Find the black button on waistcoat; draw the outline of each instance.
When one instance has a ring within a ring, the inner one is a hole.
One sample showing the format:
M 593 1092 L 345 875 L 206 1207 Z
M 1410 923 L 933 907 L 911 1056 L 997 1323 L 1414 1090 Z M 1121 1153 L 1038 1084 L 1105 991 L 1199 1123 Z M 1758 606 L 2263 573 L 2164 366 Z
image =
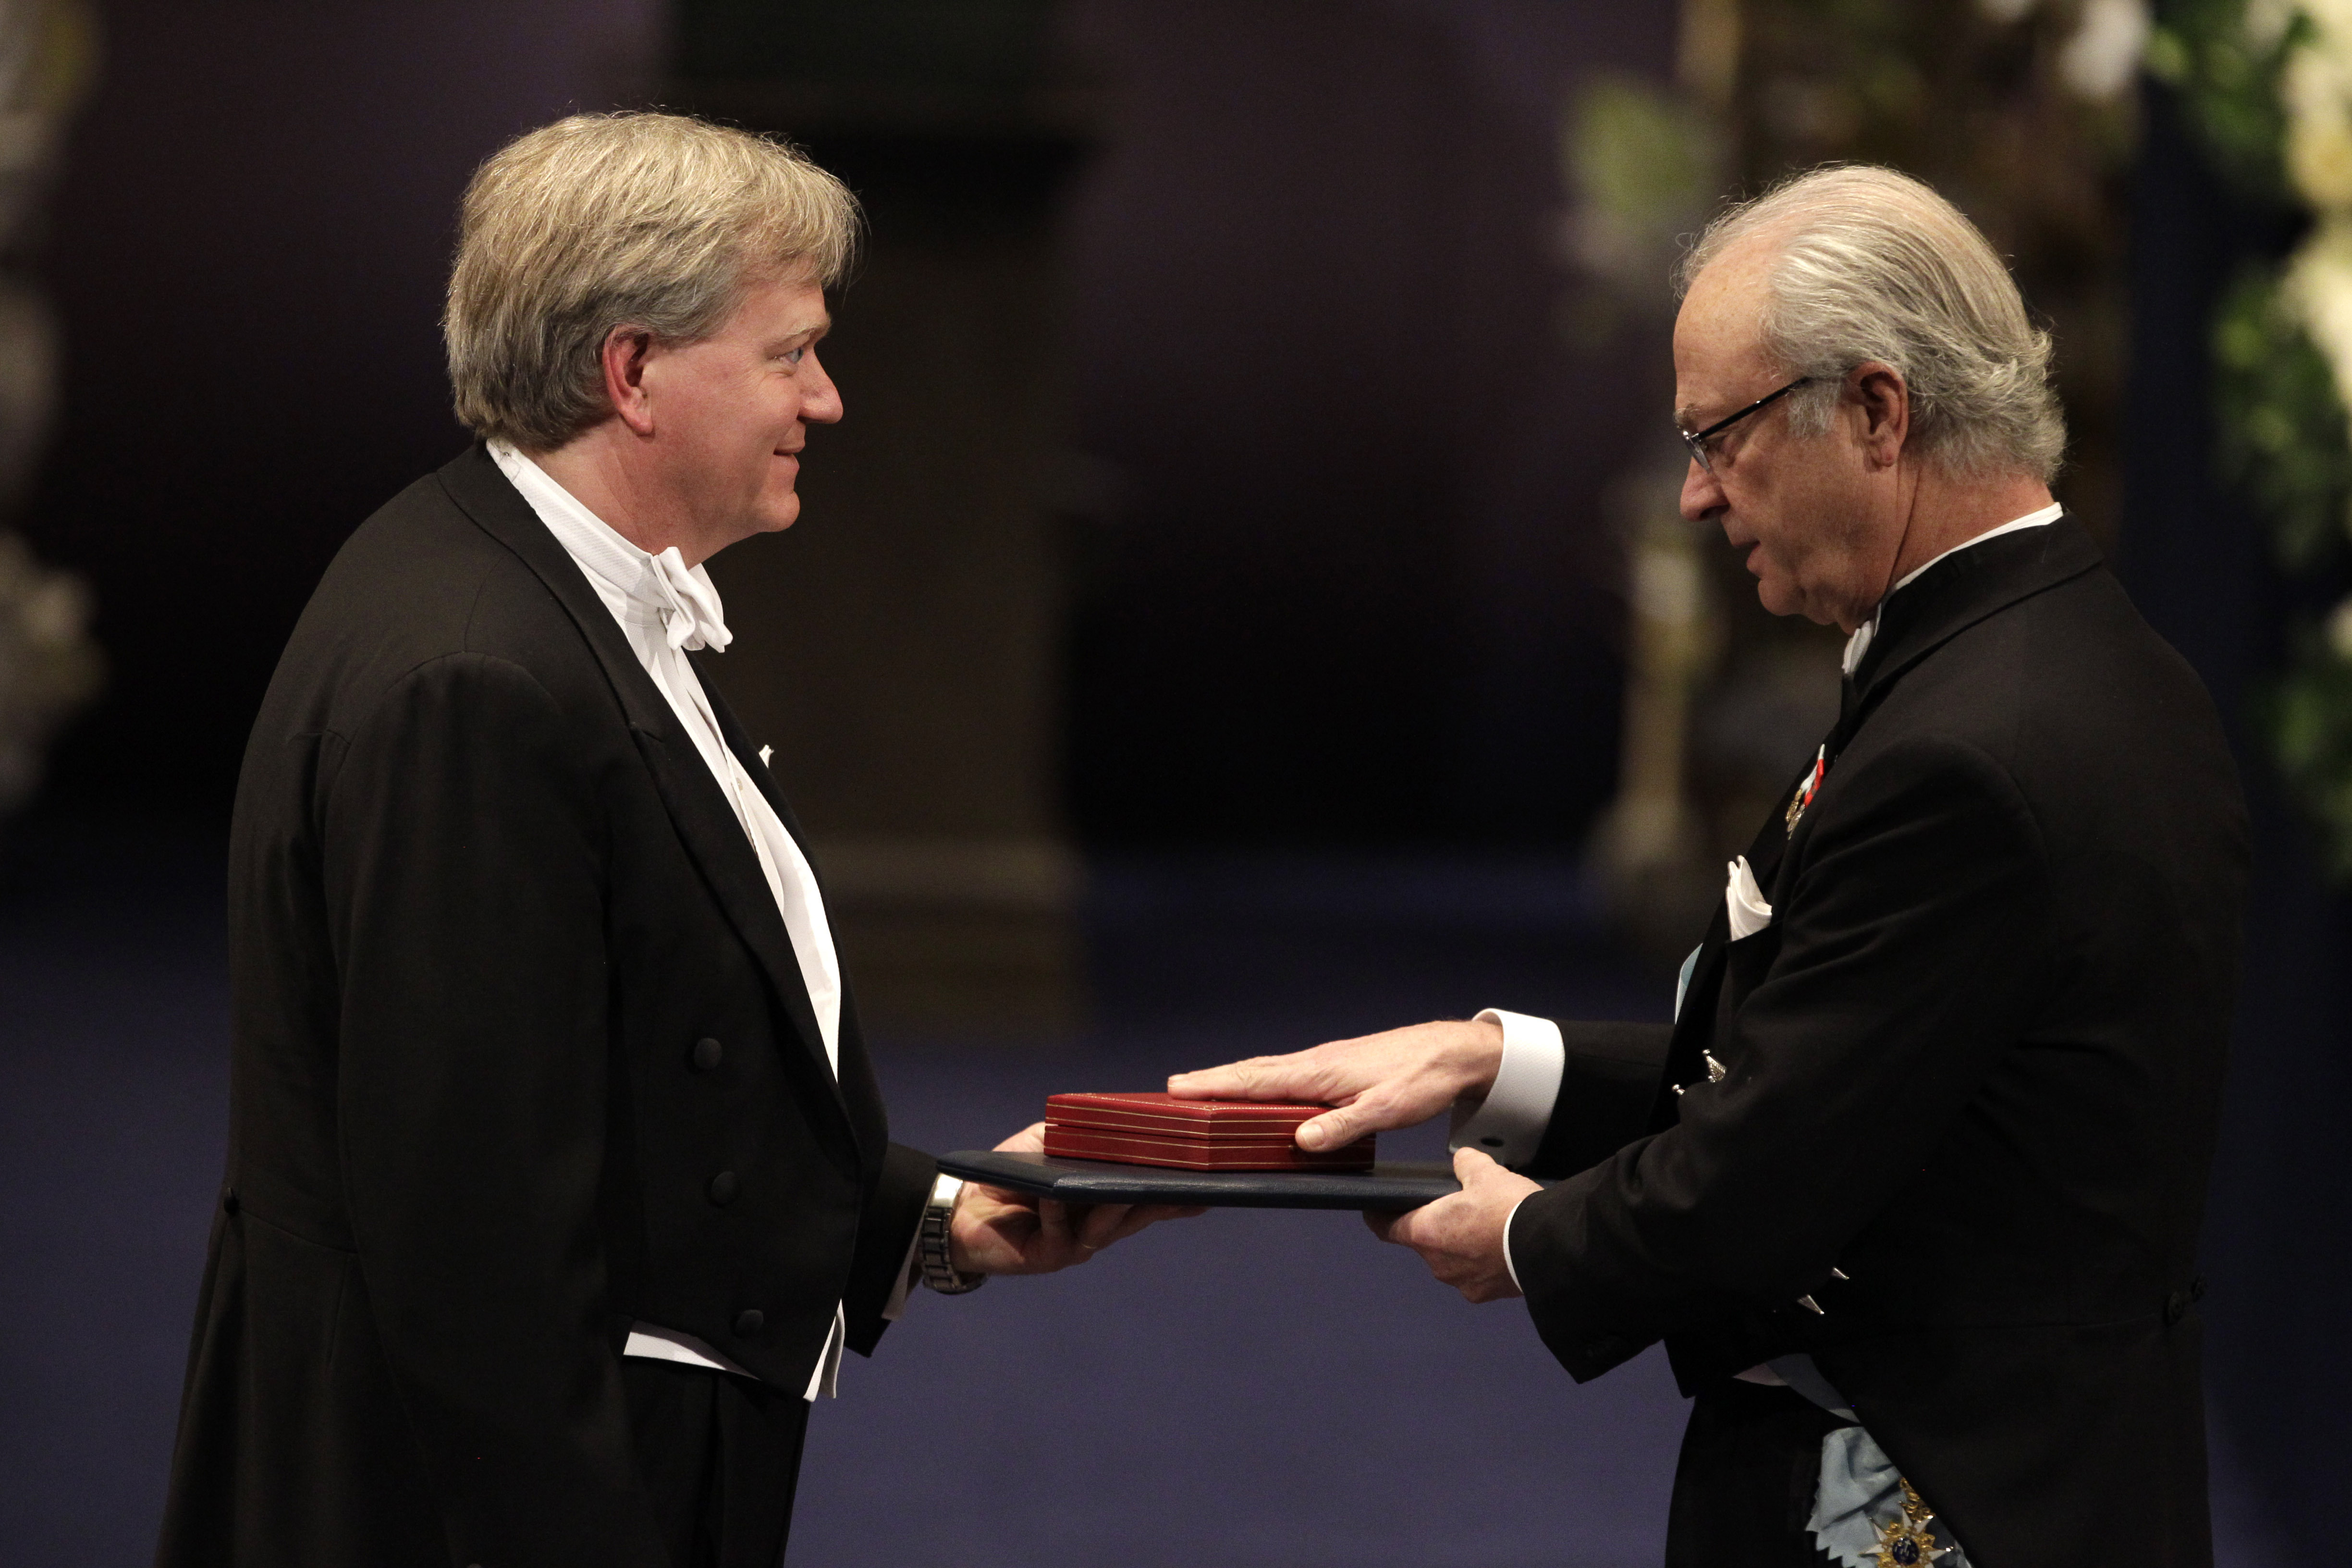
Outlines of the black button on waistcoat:
M 2178 1324 L 2186 1314 L 2189 1302 L 2189 1293 L 2184 1290 L 2176 1290 L 2169 1295 L 2165 1304 L 2164 1317 L 2168 1325 Z
M 721 1172 L 712 1178 L 708 1188 L 709 1197 L 713 1204 L 723 1206 L 732 1203 L 739 1190 L 739 1180 L 732 1172 Z
M 691 1060 L 696 1069 L 707 1072 L 716 1068 L 723 1058 L 723 1046 L 717 1038 L 705 1037 L 697 1041 L 692 1048 Z
M 736 1335 L 740 1338 L 749 1338 L 759 1334 L 764 1327 L 764 1314 L 757 1309 L 747 1309 L 737 1315 L 733 1325 Z
M 235 1190 L 232 1186 L 225 1192 L 222 1202 L 223 1210 L 233 1216 L 239 1212 L 240 1201 Z

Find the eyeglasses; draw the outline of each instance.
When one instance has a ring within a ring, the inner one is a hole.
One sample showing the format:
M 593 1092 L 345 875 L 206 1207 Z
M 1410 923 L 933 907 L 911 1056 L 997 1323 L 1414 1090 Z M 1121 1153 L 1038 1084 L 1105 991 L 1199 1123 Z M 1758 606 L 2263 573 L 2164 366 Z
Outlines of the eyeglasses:
M 1677 428 L 1677 434 L 1703 471 L 1712 474 L 1714 470 L 1708 444 L 1713 438 L 1735 424 L 1759 412 L 1780 398 L 1814 380 L 1812 376 L 1802 376 L 1696 433 Z

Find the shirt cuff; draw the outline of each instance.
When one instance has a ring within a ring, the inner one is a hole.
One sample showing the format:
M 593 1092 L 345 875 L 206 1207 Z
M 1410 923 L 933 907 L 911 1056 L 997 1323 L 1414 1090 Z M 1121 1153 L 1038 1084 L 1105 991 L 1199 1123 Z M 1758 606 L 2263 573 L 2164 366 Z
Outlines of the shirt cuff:
M 896 1322 L 901 1317 L 913 1286 L 920 1277 L 919 1247 L 922 1227 L 919 1221 L 911 1238 L 892 1291 L 882 1309 L 881 1315 L 884 1321 Z M 961 1179 L 942 1173 L 936 1177 L 929 1203 L 940 1203 L 952 1206 L 965 1184 Z
M 1527 1199 L 1538 1194 L 1531 1193 L 1523 1196 L 1507 1216 L 1503 1229 L 1502 1250 L 1507 1270 L 1515 1288 L 1524 1296 L 1526 1292 L 1517 1276 L 1510 1245 L 1510 1231 L 1518 1207 L 1523 1205 Z
M 1475 1021 L 1498 1024 L 1504 1035 L 1503 1053 L 1495 1081 L 1481 1103 L 1458 1102 L 1454 1109 L 1448 1149 L 1476 1148 L 1507 1167 L 1522 1166 L 1534 1159 L 1550 1121 L 1564 1072 L 1565 1048 L 1559 1026 L 1549 1020 L 1489 1008 L 1477 1015 Z

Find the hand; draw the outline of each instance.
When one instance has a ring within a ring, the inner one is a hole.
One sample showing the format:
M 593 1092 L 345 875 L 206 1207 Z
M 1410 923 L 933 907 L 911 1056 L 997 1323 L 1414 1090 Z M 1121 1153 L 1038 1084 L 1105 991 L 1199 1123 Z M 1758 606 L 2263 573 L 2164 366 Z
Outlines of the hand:
M 1203 1214 L 1203 1207 L 1160 1205 L 1072 1205 L 969 1182 L 960 1194 L 950 1225 L 950 1259 L 960 1271 L 990 1274 L 1044 1274 L 1085 1262 L 1097 1252 L 1159 1221 Z M 1030 1126 L 997 1145 L 998 1150 L 1043 1152 L 1044 1122 Z
M 1325 1044 L 1289 1055 L 1255 1058 L 1225 1066 L 1171 1076 L 1169 1092 L 1189 1098 L 1307 1101 L 1339 1108 L 1302 1123 L 1295 1142 L 1309 1152 L 1342 1147 L 1373 1132 L 1415 1125 L 1448 1109 L 1459 1098 L 1489 1090 L 1501 1063 L 1503 1035 L 1499 1025 L 1477 1021 L 1439 1021 Z
M 1511 1278 L 1504 1248 L 1507 1221 L 1520 1200 L 1542 1189 L 1539 1184 L 1507 1170 L 1476 1149 L 1463 1149 L 1454 1155 L 1454 1170 L 1464 1190 L 1402 1214 L 1367 1212 L 1363 1218 L 1378 1237 L 1414 1249 L 1440 1281 L 1456 1288 L 1473 1304 L 1520 1296 L 1521 1292 Z

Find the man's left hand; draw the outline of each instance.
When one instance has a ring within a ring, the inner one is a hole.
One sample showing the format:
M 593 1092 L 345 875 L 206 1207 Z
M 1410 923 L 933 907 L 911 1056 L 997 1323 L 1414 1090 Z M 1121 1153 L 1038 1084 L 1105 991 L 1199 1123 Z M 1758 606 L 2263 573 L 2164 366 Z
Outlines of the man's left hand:
M 1160 1205 L 1074 1205 L 969 1182 L 959 1195 L 950 1227 L 950 1259 L 960 1271 L 990 1274 L 1044 1274 L 1085 1262 L 1099 1251 L 1158 1221 L 1204 1214 L 1202 1207 Z M 1044 1122 L 1034 1124 L 997 1145 L 998 1150 L 1044 1152 Z
M 1520 1296 L 1506 1261 L 1505 1237 L 1509 1215 L 1528 1194 L 1543 1190 L 1540 1184 L 1506 1169 L 1482 1152 L 1465 1147 L 1454 1155 L 1454 1171 L 1463 1191 L 1404 1213 L 1367 1212 L 1364 1219 L 1378 1237 L 1414 1249 L 1440 1281 L 1456 1288 L 1472 1304 Z

